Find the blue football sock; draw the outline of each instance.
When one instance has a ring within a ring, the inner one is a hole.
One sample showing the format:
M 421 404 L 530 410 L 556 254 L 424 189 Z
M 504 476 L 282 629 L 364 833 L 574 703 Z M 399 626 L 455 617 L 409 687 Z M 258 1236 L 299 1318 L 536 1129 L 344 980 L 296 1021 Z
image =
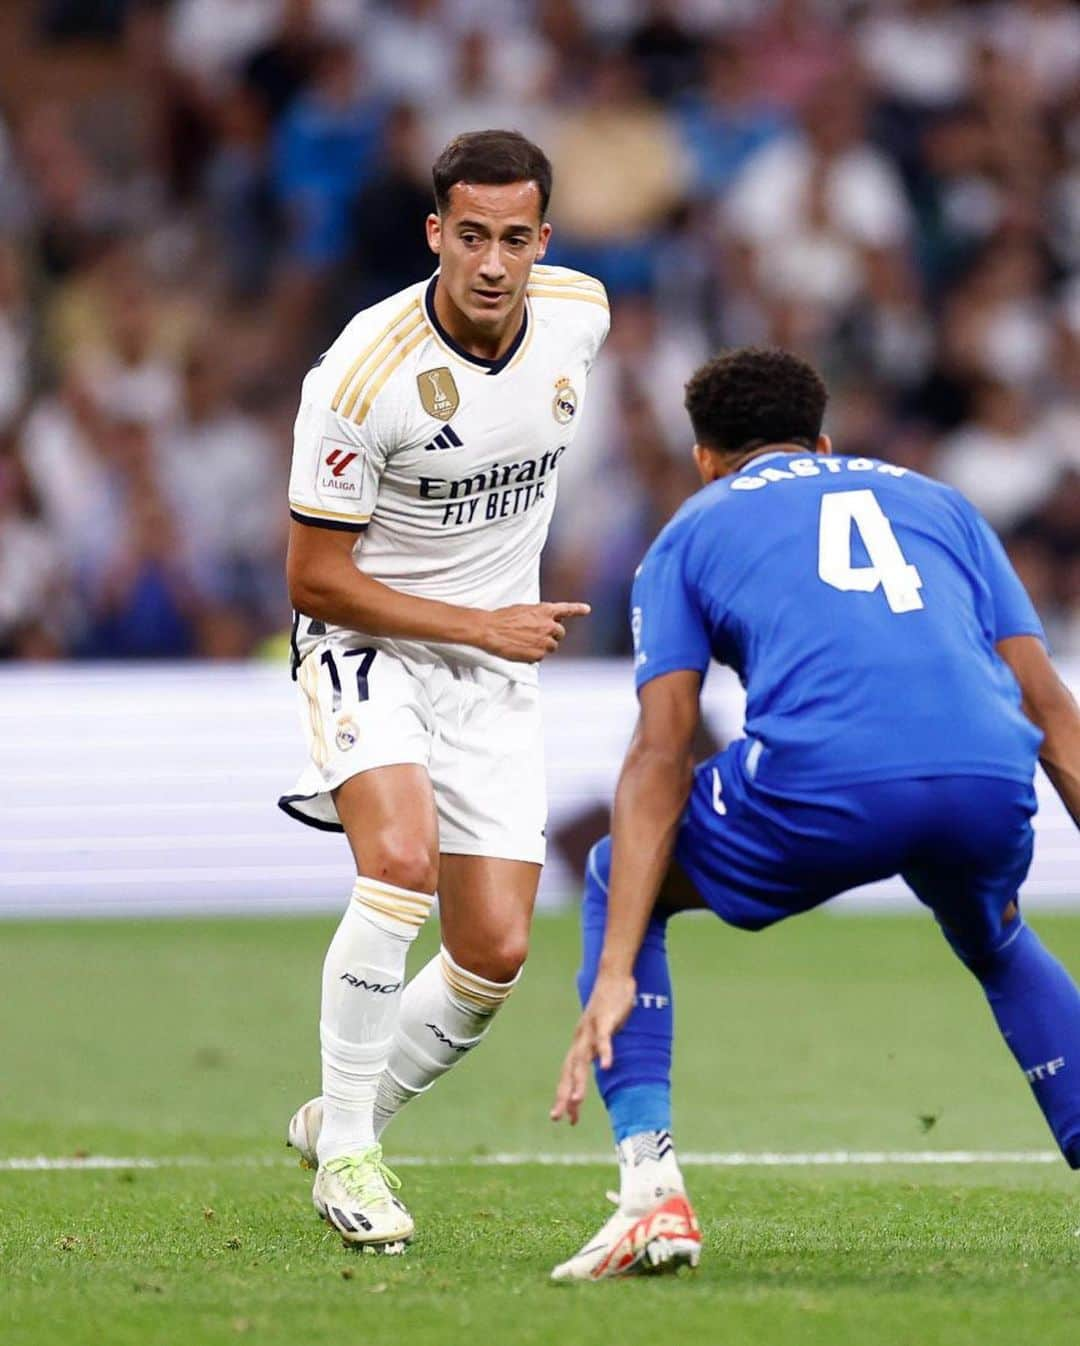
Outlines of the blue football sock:
M 610 1070 L 595 1069 L 596 1078 L 617 1142 L 643 1131 L 670 1131 L 671 1121 L 671 1069 L 673 1026 L 672 990 L 666 952 L 666 920 L 654 918 L 649 923 L 633 972 L 637 983 L 637 999 L 632 1013 L 613 1041 L 614 1060 Z M 583 963 L 578 978 L 578 988 L 583 1006 L 593 987 L 601 953 L 606 920 L 611 851 L 610 838 L 606 838 L 590 851 L 582 909 Z
M 1008 942 L 994 953 L 962 957 L 981 983 L 1002 1035 L 1028 1080 L 1056 1140 L 1072 1168 L 1080 1168 L 1080 991 L 1064 967 L 1044 948 L 1034 931 L 1017 918 L 1016 927 L 1008 927 Z

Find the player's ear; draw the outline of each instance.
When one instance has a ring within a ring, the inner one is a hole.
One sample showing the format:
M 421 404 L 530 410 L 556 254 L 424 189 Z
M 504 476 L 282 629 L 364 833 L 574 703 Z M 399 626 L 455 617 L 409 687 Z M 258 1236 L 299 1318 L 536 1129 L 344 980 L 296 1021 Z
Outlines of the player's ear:
M 694 460 L 698 473 L 703 485 L 707 485 L 717 478 L 717 464 L 714 455 L 706 448 L 695 442 L 692 451 Z
M 545 221 L 541 224 L 539 232 L 539 243 L 536 255 L 535 260 L 539 261 L 545 256 L 552 231 L 551 224 Z
M 823 433 L 818 436 L 816 444 L 816 453 L 824 455 L 831 455 L 833 446 L 829 435 Z
M 429 247 L 433 253 L 439 254 L 441 250 L 441 236 L 442 232 L 440 215 L 431 212 L 426 219 L 426 236 Z

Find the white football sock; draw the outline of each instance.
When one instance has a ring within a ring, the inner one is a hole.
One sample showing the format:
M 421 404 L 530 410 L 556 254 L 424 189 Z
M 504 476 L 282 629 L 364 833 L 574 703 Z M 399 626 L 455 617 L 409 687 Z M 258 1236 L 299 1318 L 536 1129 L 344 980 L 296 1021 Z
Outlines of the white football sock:
M 459 966 L 444 948 L 406 985 L 389 1058 L 379 1083 L 374 1115 L 376 1137 L 407 1102 L 429 1089 L 433 1083 L 467 1055 L 485 1035 L 494 1016 L 520 980 L 521 972 L 509 983 L 493 983 Z
M 631 1136 L 618 1143 L 617 1152 L 620 1174 L 619 1209 L 632 1214 L 644 1213 L 667 1195 L 685 1192 L 684 1182 L 676 1158 L 670 1133 L 666 1131 L 646 1131 Z
M 408 949 L 430 911 L 434 895 L 416 892 L 361 876 L 356 879 L 351 900 L 327 952 L 323 970 L 320 1030 L 324 1113 L 317 1149 L 320 1164 L 371 1145 L 375 1140 L 373 1112 L 378 1083 L 390 1053 L 399 1010 Z

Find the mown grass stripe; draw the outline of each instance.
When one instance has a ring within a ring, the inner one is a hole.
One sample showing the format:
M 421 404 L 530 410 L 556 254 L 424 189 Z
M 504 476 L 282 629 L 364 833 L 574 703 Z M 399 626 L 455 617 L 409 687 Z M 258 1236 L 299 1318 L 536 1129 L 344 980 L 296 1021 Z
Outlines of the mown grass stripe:
M 694 1167 L 838 1167 L 853 1166 L 1044 1165 L 1063 1162 L 1057 1151 L 940 1151 L 720 1152 L 686 1152 L 679 1155 L 680 1165 Z M 279 1167 L 283 1160 L 268 1156 L 237 1156 L 221 1158 L 198 1156 L 129 1157 L 91 1155 L 84 1157 L 62 1156 L 32 1156 L 0 1158 L 0 1172 L 13 1172 L 222 1167 Z M 536 1153 L 498 1153 L 474 1156 L 394 1156 L 394 1167 L 471 1167 L 544 1166 L 565 1167 L 611 1165 L 614 1156 L 602 1154 L 540 1152 Z

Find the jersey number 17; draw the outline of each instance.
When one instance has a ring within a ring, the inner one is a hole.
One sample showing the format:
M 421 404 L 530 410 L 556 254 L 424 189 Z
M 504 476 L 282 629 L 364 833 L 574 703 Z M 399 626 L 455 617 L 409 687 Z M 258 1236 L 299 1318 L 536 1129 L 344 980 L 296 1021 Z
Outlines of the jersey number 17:
M 891 612 L 901 613 L 924 609 L 920 593 L 922 581 L 918 568 L 906 560 L 889 522 L 871 489 L 825 493 L 820 500 L 818 572 L 822 581 L 840 591 L 873 593 L 880 585 Z M 851 554 L 851 527 L 856 529 L 869 559 L 869 565 L 853 566 Z

